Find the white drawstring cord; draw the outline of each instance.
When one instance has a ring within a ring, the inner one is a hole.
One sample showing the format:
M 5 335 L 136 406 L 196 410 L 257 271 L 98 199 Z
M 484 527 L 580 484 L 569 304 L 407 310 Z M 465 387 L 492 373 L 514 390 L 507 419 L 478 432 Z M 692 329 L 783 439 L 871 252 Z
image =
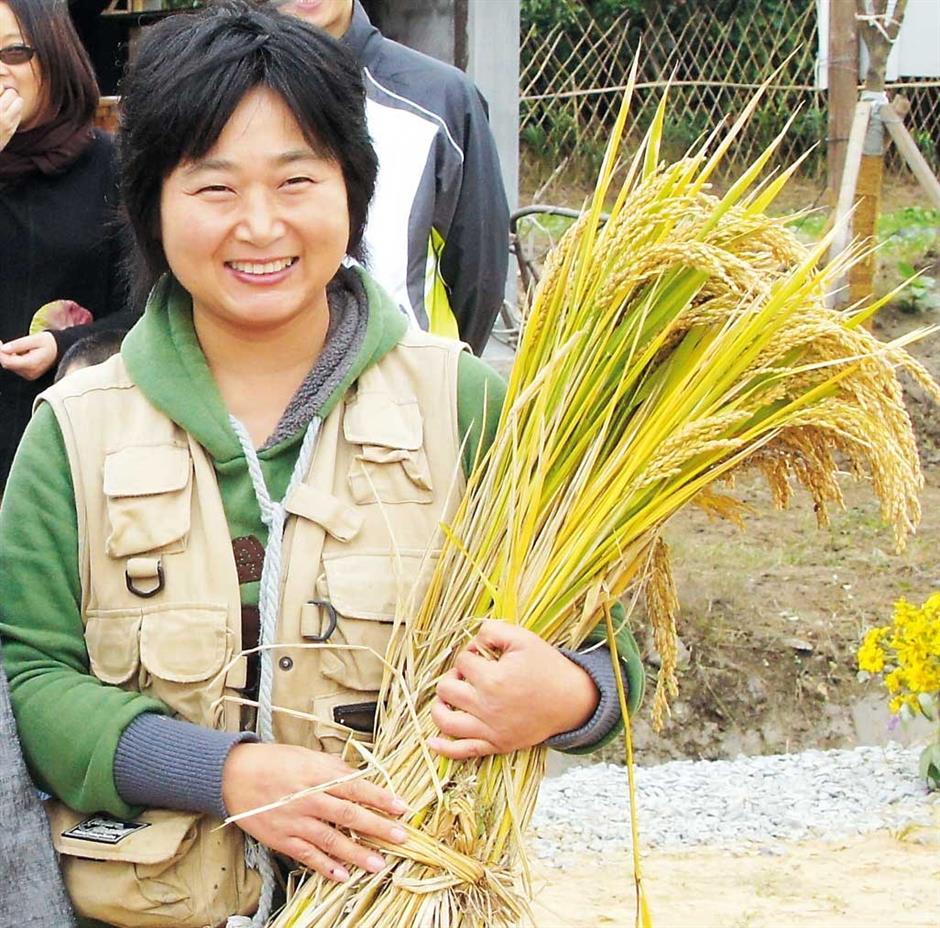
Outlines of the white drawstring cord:
M 242 448 L 263 522 L 268 528 L 259 594 L 260 631 L 258 643 L 261 647 L 257 719 L 257 733 L 263 742 L 273 742 L 273 650 L 262 646 L 273 644 L 276 636 L 282 566 L 283 537 L 287 514 L 284 503 L 295 487 L 304 480 L 312 461 L 321 422 L 319 416 L 312 419 L 308 426 L 283 501 L 275 502 L 271 499 L 257 453 L 245 427 L 231 415 L 230 422 Z M 262 885 L 258 908 L 253 918 L 232 915 L 228 920 L 225 928 L 264 928 L 271 914 L 275 884 L 274 864 L 269 850 L 246 835 L 246 864 L 261 874 Z

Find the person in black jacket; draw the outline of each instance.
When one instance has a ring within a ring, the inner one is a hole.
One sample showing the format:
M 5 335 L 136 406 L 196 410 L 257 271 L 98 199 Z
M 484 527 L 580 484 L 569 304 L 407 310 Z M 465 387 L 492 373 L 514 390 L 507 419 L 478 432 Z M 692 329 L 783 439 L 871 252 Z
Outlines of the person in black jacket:
M 28 334 L 35 312 L 55 300 L 71 300 L 90 311 L 97 321 L 125 309 L 116 214 L 116 163 L 110 138 L 92 128 L 99 96 L 93 70 L 71 22 L 66 4 L 53 0 L 0 0 L 0 494 L 36 395 L 49 384 L 56 359 L 89 330 L 87 326 Z M 130 321 L 124 313 L 113 323 L 126 329 Z
M 486 104 L 473 82 L 460 70 L 386 38 L 373 26 L 359 0 L 274 0 L 277 8 L 335 36 L 354 53 L 363 72 L 370 134 L 379 159 L 379 175 L 365 236 L 368 269 L 420 328 L 464 340 L 478 355 L 483 351 L 504 296 L 508 262 L 509 211 L 496 148 L 487 117 Z

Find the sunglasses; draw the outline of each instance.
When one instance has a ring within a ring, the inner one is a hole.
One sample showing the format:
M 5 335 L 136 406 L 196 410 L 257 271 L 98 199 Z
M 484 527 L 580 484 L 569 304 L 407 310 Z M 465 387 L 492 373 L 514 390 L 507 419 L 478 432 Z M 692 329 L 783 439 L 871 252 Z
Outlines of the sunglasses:
M 34 48 L 26 45 L 14 45 L 3 48 L 0 48 L 0 62 L 7 65 L 22 65 L 30 62 L 36 53 Z

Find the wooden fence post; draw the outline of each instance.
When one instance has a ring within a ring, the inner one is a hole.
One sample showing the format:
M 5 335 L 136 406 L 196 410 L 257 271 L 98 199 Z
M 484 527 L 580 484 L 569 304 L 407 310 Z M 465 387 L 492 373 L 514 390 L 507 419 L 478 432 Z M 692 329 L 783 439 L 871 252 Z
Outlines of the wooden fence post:
M 858 96 L 858 79 L 859 69 L 858 36 L 854 0 L 830 0 L 829 10 L 828 63 L 828 147 L 827 151 L 829 195 L 832 205 L 837 204 L 841 180 L 845 166 L 846 151 Z
M 896 0 L 892 15 L 888 15 L 890 0 L 856 0 L 859 30 L 868 51 L 869 59 L 863 94 L 863 98 L 873 103 L 856 192 L 858 203 L 854 217 L 855 237 L 868 246 L 874 242 L 880 208 L 884 163 L 884 127 L 879 110 L 887 101 L 885 94 L 885 80 L 888 57 L 900 31 L 908 0 Z M 870 298 L 873 294 L 875 261 L 874 255 L 870 254 L 866 259 L 854 265 L 849 274 L 849 300 L 853 303 Z

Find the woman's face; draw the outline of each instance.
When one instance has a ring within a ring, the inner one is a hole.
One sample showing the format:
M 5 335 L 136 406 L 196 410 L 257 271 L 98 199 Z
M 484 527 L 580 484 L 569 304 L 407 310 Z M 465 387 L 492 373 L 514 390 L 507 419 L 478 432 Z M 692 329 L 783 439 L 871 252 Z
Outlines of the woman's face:
M 0 62 L 0 90 L 9 88 L 19 95 L 24 105 L 19 130 L 31 128 L 39 120 L 43 106 L 40 68 L 38 60 L 35 56 L 26 64 L 8 65 Z M 7 3 L 0 0 L 0 49 L 18 45 L 29 45 L 11 8 Z
M 345 183 L 339 164 L 315 154 L 283 99 L 264 87 L 248 93 L 234 112 L 215 145 L 200 161 L 180 163 L 163 183 L 161 198 L 161 231 L 163 248 L 171 271 L 192 296 L 195 315 L 235 332 L 257 335 L 327 310 L 325 289 L 345 255 L 350 231 Z

